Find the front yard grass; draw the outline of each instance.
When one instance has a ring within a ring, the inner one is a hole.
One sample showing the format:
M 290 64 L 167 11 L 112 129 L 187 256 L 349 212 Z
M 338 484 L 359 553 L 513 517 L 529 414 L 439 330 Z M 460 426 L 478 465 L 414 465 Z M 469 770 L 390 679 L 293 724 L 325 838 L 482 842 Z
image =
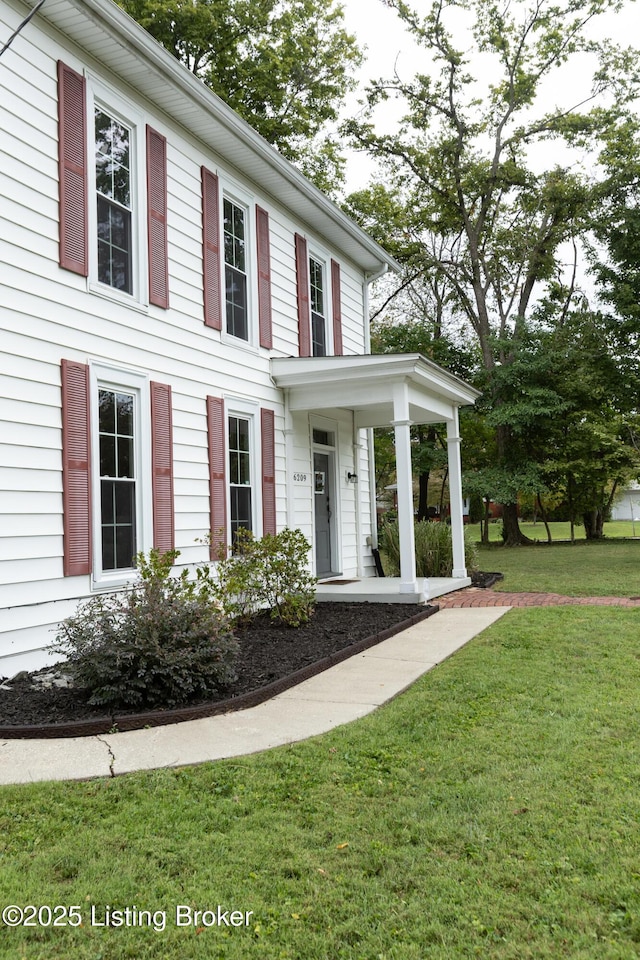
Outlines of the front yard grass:
M 637 814 L 640 779 L 637 697 L 640 675 L 639 610 L 575 607 L 515 610 L 393 702 L 364 719 L 307 742 L 263 754 L 191 768 L 136 774 L 117 779 L 1 788 L 0 800 L 0 899 L 3 904 L 79 904 L 86 920 L 82 928 L 0 929 L 0 958 L 35 960 L 147 960 L 221 960 L 463 960 L 480 957 L 496 960 L 630 960 L 640 953 L 640 826 Z M 175 927 L 175 904 L 254 911 L 248 928 Z M 92 927 L 88 921 L 91 904 L 100 918 L 105 906 L 167 911 L 167 929 Z
M 499 546 L 478 546 L 480 570 L 504 572 L 504 580 L 495 585 L 496 590 L 512 592 L 530 591 L 559 593 L 569 596 L 640 596 L 640 541 L 606 540 L 593 542 L 562 543 L 511 548 Z

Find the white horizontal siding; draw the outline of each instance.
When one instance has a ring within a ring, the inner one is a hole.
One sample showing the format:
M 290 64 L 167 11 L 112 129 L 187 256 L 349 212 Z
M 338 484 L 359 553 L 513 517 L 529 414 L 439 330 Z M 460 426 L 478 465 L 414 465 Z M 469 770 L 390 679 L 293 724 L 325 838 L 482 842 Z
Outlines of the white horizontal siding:
M 180 565 L 207 562 L 209 547 L 196 541 L 209 531 L 210 518 L 206 396 L 244 399 L 275 411 L 277 524 L 298 526 L 311 542 L 313 534 L 313 503 L 308 418 L 296 418 L 296 436 L 286 440 L 283 399 L 270 380 L 269 356 L 298 354 L 297 304 L 294 235 L 297 230 L 322 246 L 322 238 L 309 236 L 307 225 L 296 223 L 283 207 L 214 156 L 200 149 L 196 140 L 168 117 L 149 110 L 142 97 L 133 104 L 145 121 L 168 138 L 168 231 L 170 310 L 132 303 L 130 309 L 116 298 L 90 291 L 86 279 L 58 267 L 57 58 L 79 71 L 86 65 L 94 76 L 125 98 L 136 98 L 129 89 L 35 18 L 4 55 L 0 72 L 0 310 L 2 314 L 2 350 L 0 354 L 0 609 L 11 618 L 0 625 L 0 654 L 13 657 L 51 639 L 50 630 L 90 588 L 89 577 L 63 578 L 60 359 L 105 363 L 142 373 L 172 387 L 176 547 L 181 551 Z M 203 324 L 200 165 L 218 172 L 221 184 L 238 184 L 249 205 L 251 293 L 255 313 L 255 202 L 269 212 L 274 350 L 246 347 Z M 322 247 L 341 264 L 344 352 L 360 352 L 364 343 L 361 276 L 335 251 Z M 344 469 L 353 459 L 349 425 L 341 429 L 339 484 L 342 514 L 349 541 L 343 548 L 350 566 L 356 556 L 354 489 L 343 490 Z M 9 35 L 23 17 L 16 9 L 2 5 L 2 35 Z M 291 483 L 296 471 L 309 475 L 307 489 Z

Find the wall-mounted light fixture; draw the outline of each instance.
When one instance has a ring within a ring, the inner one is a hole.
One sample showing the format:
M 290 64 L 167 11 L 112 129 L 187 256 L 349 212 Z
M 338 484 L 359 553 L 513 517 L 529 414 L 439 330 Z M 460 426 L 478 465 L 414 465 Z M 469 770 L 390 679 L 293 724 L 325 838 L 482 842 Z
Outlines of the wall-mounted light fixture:
M 350 483 L 357 483 L 358 479 L 358 478 L 357 474 L 351 472 L 347 472 L 347 481 Z

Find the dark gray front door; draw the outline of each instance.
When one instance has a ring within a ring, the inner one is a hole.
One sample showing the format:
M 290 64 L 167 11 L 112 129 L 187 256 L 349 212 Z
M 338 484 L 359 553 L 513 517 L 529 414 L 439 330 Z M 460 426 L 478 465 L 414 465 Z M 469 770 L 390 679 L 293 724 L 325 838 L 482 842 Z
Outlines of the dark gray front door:
M 332 572 L 332 539 L 331 535 L 332 525 L 332 496 L 330 468 L 331 464 L 330 455 L 316 452 L 314 456 L 314 495 L 316 575 L 322 577 Z

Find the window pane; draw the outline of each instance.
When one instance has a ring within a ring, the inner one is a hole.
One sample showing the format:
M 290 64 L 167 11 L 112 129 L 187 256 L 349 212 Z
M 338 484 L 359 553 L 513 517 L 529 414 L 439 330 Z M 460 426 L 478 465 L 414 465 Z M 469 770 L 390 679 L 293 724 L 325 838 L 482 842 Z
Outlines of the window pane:
M 115 523 L 132 525 L 135 518 L 134 483 L 119 483 L 115 485 Z
M 104 390 L 99 390 L 98 408 L 99 418 L 99 428 L 100 432 L 115 433 L 115 396 L 113 392 Z
M 312 352 L 313 356 L 326 356 L 326 328 L 324 318 L 315 313 L 312 313 Z
M 250 458 L 248 453 L 243 454 L 239 454 L 239 464 L 240 470 L 239 483 L 245 485 L 249 485 L 251 481 L 250 472 Z
M 117 437 L 117 476 L 120 478 L 134 478 L 133 448 L 133 439 L 128 437 Z
M 120 525 L 115 528 L 115 553 L 116 569 L 125 569 L 133 567 L 136 549 L 133 525 Z
M 120 290 L 132 293 L 131 268 L 131 213 L 121 209 L 99 195 L 97 201 L 98 270 L 99 281 Z
M 115 436 L 103 435 L 99 437 L 100 475 L 104 477 L 116 477 L 116 471 Z
M 248 340 L 247 309 L 247 279 L 245 275 L 232 267 L 226 266 L 225 272 L 227 333 L 245 340 Z
M 115 518 L 114 509 L 113 482 L 108 480 L 101 480 L 101 515 L 103 524 L 113 524 Z
M 133 436 L 133 403 L 134 399 L 133 395 L 119 393 L 115 395 L 117 415 L 117 431 L 119 435 L 128 436 Z
M 235 484 L 239 483 L 239 456 L 236 451 L 230 450 L 229 455 L 229 471 L 230 483 Z
M 238 449 L 242 451 L 249 451 L 249 421 L 246 419 L 238 419 Z
M 96 189 L 107 198 L 113 198 L 126 207 L 130 207 L 130 130 L 110 117 L 102 110 L 96 108 L 95 115 L 96 177 Z

